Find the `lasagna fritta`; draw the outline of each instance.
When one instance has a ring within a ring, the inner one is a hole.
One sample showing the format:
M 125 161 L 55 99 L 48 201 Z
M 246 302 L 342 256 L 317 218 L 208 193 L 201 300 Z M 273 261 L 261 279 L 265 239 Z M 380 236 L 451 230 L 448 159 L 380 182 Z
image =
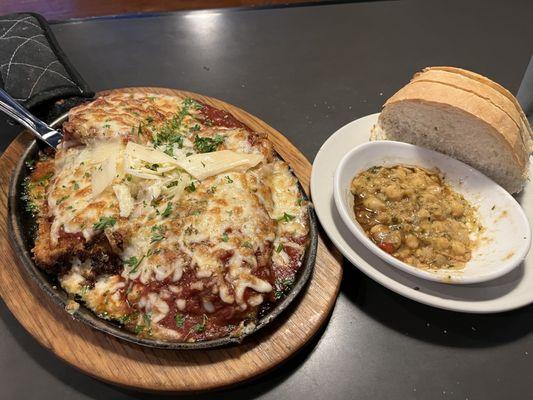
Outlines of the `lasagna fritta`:
M 266 135 L 255 132 L 227 112 L 192 99 L 156 94 L 112 92 L 94 101 L 72 109 L 63 127 L 64 141 L 53 156 L 40 155 L 26 183 L 27 208 L 35 215 L 37 226 L 33 256 L 39 267 L 56 276 L 62 288 L 76 300 L 82 302 L 101 318 L 118 322 L 141 337 L 172 341 L 191 342 L 240 335 L 254 328 L 261 313 L 289 293 L 300 266 L 309 241 L 308 205 L 302 197 L 297 180 L 286 163 L 276 155 Z

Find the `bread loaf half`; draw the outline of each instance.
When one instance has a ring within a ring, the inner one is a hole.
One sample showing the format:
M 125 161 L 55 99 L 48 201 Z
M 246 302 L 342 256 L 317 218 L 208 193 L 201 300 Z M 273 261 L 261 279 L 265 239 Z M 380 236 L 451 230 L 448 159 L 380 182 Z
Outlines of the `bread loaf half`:
M 520 106 L 512 94 L 496 83 L 478 74 L 458 68 L 448 67 L 430 67 L 415 75 L 412 80 L 389 99 L 384 106 L 373 134 L 374 138 L 406 142 L 432 149 L 447 154 L 472 166 L 491 178 L 511 193 L 519 192 L 526 182 L 529 163 L 529 156 L 532 150 L 532 131 Z

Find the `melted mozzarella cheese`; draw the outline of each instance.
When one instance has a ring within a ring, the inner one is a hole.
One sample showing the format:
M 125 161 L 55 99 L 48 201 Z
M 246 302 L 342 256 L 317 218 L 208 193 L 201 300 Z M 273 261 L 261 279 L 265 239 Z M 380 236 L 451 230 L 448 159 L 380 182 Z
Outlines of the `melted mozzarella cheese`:
M 190 303 L 178 297 L 185 287 L 198 292 L 209 291 L 226 304 L 237 304 L 242 311 L 250 306 L 257 307 L 274 288 L 270 282 L 255 275 L 259 266 L 258 254 L 266 254 L 274 265 L 288 265 L 291 260 L 284 246 L 302 250 L 304 246 L 290 240 L 307 236 L 307 208 L 301 204 L 297 180 L 283 161 L 269 159 L 268 146 L 256 147 L 248 139 L 248 132 L 242 129 L 212 128 L 210 134 L 224 136 L 224 150 L 196 155 L 194 135 L 185 136 L 179 146 L 175 143 L 169 155 L 148 146 L 108 138 L 127 135 L 133 125 L 125 126 L 135 119 L 126 111 L 125 120 L 108 122 L 109 128 L 104 127 L 99 117 L 77 126 L 83 142 L 88 145 L 61 149 L 56 156 L 55 165 L 56 172 L 48 194 L 49 213 L 53 217 L 51 237 L 57 243 L 61 228 L 67 233 L 81 233 L 89 241 L 94 234 L 94 225 L 104 217 L 115 217 L 116 224 L 106 228 L 119 231 L 125 237 L 119 255 L 125 264 L 120 275 L 98 277 L 94 287 L 83 296 L 87 304 L 96 311 L 114 315 L 124 307 L 121 290 L 127 286 L 134 289 L 127 295 L 129 300 L 150 316 L 154 329 L 167 329 L 156 325 L 169 314 L 169 302 L 174 301 L 178 310 L 185 311 Z M 62 278 L 62 285 L 71 293 L 79 293 L 86 279 L 82 267 L 75 265 Z M 157 293 L 152 290 L 144 291 L 153 282 L 164 282 L 168 289 Z M 206 313 L 215 312 L 215 305 L 208 299 L 203 299 L 200 304 Z M 121 108 L 119 98 L 113 98 L 110 107 Z M 140 97 L 133 96 L 138 107 L 145 107 Z M 271 251 L 281 245 L 280 251 Z M 89 106 L 86 110 L 92 116 Z

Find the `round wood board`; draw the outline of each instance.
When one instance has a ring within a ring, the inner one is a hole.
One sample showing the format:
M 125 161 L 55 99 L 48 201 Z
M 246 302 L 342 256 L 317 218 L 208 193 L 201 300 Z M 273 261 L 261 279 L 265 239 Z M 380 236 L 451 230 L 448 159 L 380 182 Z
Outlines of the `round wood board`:
M 10 244 L 7 220 L 7 200 L 9 184 L 12 172 L 25 149 L 33 139 L 29 133 L 23 133 L 13 141 L 0 159 L 1 206 L 0 241 L 3 256 L 0 265 L 0 294 L 8 307 L 21 324 L 44 346 L 65 361 L 93 377 L 122 386 L 150 391 L 182 392 L 201 391 L 230 386 L 264 373 L 291 356 L 309 340 L 326 320 L 336 300 L 342 275 L 342 268 L 338 256 L 334 256 L 320 237 L 315 267 L 308 285 L 288 309 L 267 327 L 246 339 L 242 344 L 219 349 L 182 351 L 150 349 L 123 341 L 93 329 L 75 320 L 63 310 L 56 306 L 24 272 L 17 260 Z M 129 92 L 154 92 L 184 97 L 189 96 L 229 112 L 256 131 L 267 132 L 277 151 L 290 165 L 308 194 L 311 166 L 307 159 L 280 133 L 265 123 L 242 110 L 216 99 L 178 90 L 155 88 L 129 88 L 119 90 Z

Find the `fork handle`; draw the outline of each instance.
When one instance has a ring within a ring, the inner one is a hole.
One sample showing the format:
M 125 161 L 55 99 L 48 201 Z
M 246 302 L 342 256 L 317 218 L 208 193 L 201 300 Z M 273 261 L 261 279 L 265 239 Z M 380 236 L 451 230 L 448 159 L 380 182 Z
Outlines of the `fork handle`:
M 56 147 L 48 140 L 59 133 L 58 132 L 36 117 L 21 105 L 2 89 L 0 87 L 0 110 L 28 129 L 39 139 L 45 142 L 54 149 Z

